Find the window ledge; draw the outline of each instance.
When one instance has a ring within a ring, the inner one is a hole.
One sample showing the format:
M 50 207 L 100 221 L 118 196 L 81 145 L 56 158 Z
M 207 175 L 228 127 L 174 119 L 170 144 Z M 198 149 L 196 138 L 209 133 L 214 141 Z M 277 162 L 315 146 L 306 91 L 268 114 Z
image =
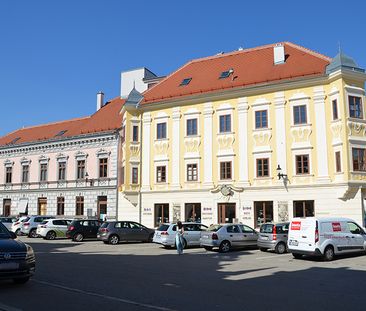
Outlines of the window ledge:
M 235 132 L 231 132 L 233 131 L 229 132 L 218 132 L 217 135 L 235 135 Z
M 292 128 L 306 127 L 310 127 L 313 125 L 310 123 L 306 123 L 302 124 L 292 124 L 291 127 Z
M 273 129 L 268 127 L 267 127 L 265 128 L 255 128 L 251 131 L 255 132 L 270 131 Z

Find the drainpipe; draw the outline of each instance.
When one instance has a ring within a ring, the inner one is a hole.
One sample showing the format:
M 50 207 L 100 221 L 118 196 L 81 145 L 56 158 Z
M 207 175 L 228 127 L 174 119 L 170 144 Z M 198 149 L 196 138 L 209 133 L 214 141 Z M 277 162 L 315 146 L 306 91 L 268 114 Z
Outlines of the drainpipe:
M 140 164 L 139 183 L 139 223 L 143 222 L 142 221 L 142 195 L 141 191 L 142 185 L 142 148 L 143 144 L 142 129 L 142 112 L 140 115 L 140 131 L 139 129 L 140 135 Z
M 117 130 L 116 134 L 117 136 L 117 169 L 116 176 L 117 180 L 116 195 L 116 220 L 118 220 L 118 216 L 119 204 L 118 205 L 119 197 L 119 163 L 120 147 L 120 138 L 119 131 L 121 130 Z

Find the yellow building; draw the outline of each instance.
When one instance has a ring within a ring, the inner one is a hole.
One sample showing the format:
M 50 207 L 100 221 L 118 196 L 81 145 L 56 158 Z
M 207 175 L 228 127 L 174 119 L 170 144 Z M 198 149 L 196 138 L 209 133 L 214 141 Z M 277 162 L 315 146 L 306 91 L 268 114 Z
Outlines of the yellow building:
M 121 112 L 123 116 L 121 164 L 122 182 L 119 194 L 118 219 L 134 219 L 152 227 L 162 222 L 181 220 L 193 220 L 208 224 L 237 221 L 255 227 L 266 221 L 286 221 L 295 216 L 348 216 L 365 225 L 366 147 L 366 116 L 364 107 L 365 97 L 364 83 L 366 79 L 365 71 L 359 68 L 353 60 L 341 53 L 333 59 L 289 42 L 236 51 L 191 61 L 140 95 L 135 89 L 130 94 Z

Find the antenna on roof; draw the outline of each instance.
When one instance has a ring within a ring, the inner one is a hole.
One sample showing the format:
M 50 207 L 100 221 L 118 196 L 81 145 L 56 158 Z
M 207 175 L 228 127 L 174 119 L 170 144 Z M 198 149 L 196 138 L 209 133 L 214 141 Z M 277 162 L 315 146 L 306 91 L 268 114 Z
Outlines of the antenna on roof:
M 342 42 L 338 41 L 338 49 L 339 55 L 341 52 L 341 43 Z
M 243 51 L 245 49 L 241 46 L 239 46 L 238 51 Z

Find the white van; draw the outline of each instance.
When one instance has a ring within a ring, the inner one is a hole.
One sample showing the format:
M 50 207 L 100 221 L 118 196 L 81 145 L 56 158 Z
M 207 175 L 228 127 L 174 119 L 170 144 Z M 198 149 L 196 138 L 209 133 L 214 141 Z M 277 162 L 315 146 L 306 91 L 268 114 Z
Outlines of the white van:
M 354 252 L 366 252 L 366 233 L 356 222 L 351 219 L 345 218 L 323 218 L 309 217 L 307 218 L 294 218 L 291 222 L 288 237 L 288 252 L 292 253 L 295 258 L 300 258 L 304 255 L 317 256 L 322 256 L 326 261 L 332 261 L 335 255 Z

